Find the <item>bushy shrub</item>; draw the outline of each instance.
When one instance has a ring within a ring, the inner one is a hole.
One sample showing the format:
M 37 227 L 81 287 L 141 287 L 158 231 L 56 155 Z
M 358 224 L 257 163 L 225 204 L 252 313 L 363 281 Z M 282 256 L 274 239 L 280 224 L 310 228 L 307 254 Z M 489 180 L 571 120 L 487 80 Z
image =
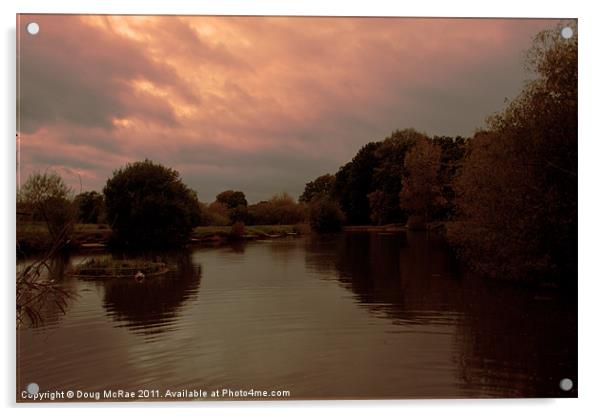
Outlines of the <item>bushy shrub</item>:
M 332 233 L 340 231 L 344 222 L 345 217 L 337 202 L 325 197 L 320 198 L 316 198 L 309 203 L 309 220 L 312 230 L 319 233 Z
M 276 225 L 295 224 L 304 221 L 306 216 L 304 205 L 296 203 L 294 199 L 287 194 L 283 193 L 273 197 L 268 201 L 263 201 L 256 204 L 252 205 L 247 208 L 247 223 L 251 224 L 266 225 Z

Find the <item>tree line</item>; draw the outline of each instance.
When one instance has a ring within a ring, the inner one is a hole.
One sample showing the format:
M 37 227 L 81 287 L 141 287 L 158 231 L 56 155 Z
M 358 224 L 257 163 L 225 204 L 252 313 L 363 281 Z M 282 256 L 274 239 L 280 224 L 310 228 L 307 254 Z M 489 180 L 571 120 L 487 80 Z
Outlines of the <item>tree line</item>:
M 195 192 L 183 183 L 177 171 L 148 160 L 132 163 L 114 172 L 101 193 L 88 191 L 70 199 L 70 192 L 59 176 L 39 173 L 32 175 L 19 192 L 18 203 L 29 208 L 35 217 L 48 222 L 50 234 L 58 234 L 76 209 L 79 222 L 106 222 L 112 228 L 115 240 L 128 246 L 177 245 L 187 241 L 192 228 L 201 225 L 290 224 L 308 222 L 316 232 L 337 232 L 345 224 L 399 224 L 414 228 L 426 228 L 434 222 L 444 225 L 448 240 L 474 269 L 491 276 L 514 279 L 524 279 L 546 275 L 565 276 L 575 275 L 577 260 L 577 35 L 568 40 L 560 37 L 558 29 L 539 33 L 527 55 L 527 67 L 535 76 L 506 108 L 488 119 L 485 128 L 471 137 L 430 136 L 414 129 L 397 130 L 383 140 L 370 142 L 360 148 L 356 155 L 334 173 L 326 173 L 307 183 L 297 202 L 286 192 L 255 204 L 248 204 L 245 194 L 239 190 L 225 190 L 209 204 L 199 202 Z
M 438 221 L 445 225 L 447 237 L 462 258 L 480 273 L 507 279 L 572 278 L 577 273 L 577 35 L 573 27 L 574 36 L 568 40 L 561 37 L 559 28 L 538 33 L 527 55 L 526 67 L 536 78 L 526 83 L 520 94 L 502 111 L 486 119 L 486 128 L 469 137 L 430 137 L 413 129 L 397 130 L 384 140 L 365 144 L 350 162 L 344 165 L 334 174 L 325 174 L 308 183 L 300 200 L 309 202 L 315 198 L 327 198 L 340 206 L 349 224 L 376 224 L 401 223 L 413 227 L 426 227 L 429 222 Z

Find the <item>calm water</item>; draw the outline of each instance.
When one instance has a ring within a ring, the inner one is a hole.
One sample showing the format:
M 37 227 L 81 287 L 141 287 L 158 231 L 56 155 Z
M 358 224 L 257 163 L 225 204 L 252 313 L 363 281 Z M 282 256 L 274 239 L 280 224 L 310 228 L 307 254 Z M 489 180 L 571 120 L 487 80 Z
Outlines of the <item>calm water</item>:
M 564 376 L 577 381 L 577 338 L 576 295 L 571 298 L 558 289 L 535 290 L 463 276 L 457 271 L 446 247 L 434 237 L 423 233 L 394 234 L 352 233 L 330 238 L 309 237 L 271 240 L 170 254 L 166 259 L 180 271 L 142 284 L 127 280 L 89 281 L 63 276 L 66 265 L 82 260 L 80 255 L 54 262 L 54 272 L 62 285 L 76 293 L 65 314 L 48 306 L 43 325 L 18 331 L 17 390 L 31 382 L 39 383 L 41 390 L 168 389 L 231 389 L 290 390 L 292 399 L 576 396 L 576 389 L 563 393 L 557 385 Z

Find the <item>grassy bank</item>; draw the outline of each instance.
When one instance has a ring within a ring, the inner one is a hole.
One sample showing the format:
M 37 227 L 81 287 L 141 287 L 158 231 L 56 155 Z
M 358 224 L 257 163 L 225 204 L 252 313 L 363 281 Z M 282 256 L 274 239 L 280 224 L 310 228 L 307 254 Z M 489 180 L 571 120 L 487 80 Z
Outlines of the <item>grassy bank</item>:
M 46 251 L 52 246 L 52 239 L 47 227 L 44 222 L 24 221 L 18 221 L 16 229 L 17 245 L 18 252 L 21 254 Z M 75 224 L 70 240 L 69 245 L 76 248 L 92 244 L 106 244 L 111 234 L 110 228 L 105 224 Z
M 295 225 L 245 225 L 241 237 L 244 239 L 250 239 L 271 238 L 280 237 L 288 235 L 298 235 L 307 233 L 309 231 L 307 226 L 303 224 Z M 210 241 L 230 238 L 232 230 L 232 226 L 201 226 L 194 229 L 192 235 L 192 241 Z
M 17 222 L 17 246 L 19 254 L 42 252 L 49 249 L 53 242 L 46 226 L 43 222 Z M 101 248 L 108 243 L 112 231 L 107 224 L 76 224 L 70 239 L 69 246 L 76 249 Z M 239 238 L 246 239 L 276 238 L 291 235 L 305 234 L 309 232 L 308 226 L 303 224 L 295 225 L 253 225 L 245 226 Z M 232 226 L 201 226 L 194 229 L 191 236 L 191 243 L 208 243 L 223 242 L 232 238 Z

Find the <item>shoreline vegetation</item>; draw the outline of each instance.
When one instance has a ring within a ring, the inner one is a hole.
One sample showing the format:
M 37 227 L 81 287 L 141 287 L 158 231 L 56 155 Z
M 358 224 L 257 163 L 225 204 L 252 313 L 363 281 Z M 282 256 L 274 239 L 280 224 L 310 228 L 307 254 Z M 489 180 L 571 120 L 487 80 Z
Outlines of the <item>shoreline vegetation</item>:
M 311 232 L 307 224 L 296 224 L 292 225 L 257 225 L 245 226 L 243 235 L 233 235 L 232 226 L 199 226 L 194 228 L 186 245 L 212 245 L 226 243 L 232 241 L 267 239 L 306 235 Z M 77 252 L 92 250 L 104 250 L 109 249 L 112 231 L 107 224 L 77 224 L 74 228 L 67 244 L 68 248 Z M 33 223 L 21 223 L 17 232 L 17 244 L 20 250 L 18 254 L 22 256 L 37 253 L 43 253 L 51 247 L 53 241 L 44 224 L 39 222 Z
M 244 234 L 235 236 L 232 231 L 232 226 L 198 226 L 193 229 L 191 236 L 185 245 L 220 245 L 232 242 L 274 239 L 288 237 L 298 237 L 311 234 L 310 224 L 301 223 L 292 225 L 256 225 L 244 226 Z M 106 224 L 76 224 L 67 245 L 69 249 L 77 253 L 98 250 L 105 251 L 109 249 L 111 237 L 111 228 Z M 17 232 L 17 245 L 21 248 L 20 256 L 46 252 L 52 243 L 52 239 L 42 223 L 22 224 Z M 377 232 L 396 233 L 405 232 L 412 229 L 403 224 L 386 224 L 384 225 L 348 225 L 342 227 L 342 232 Z M 443 230 L 444 223 L 434 222 L 413 230 Z
M 313 233 L 324 234 L 341 232 L 427 230 L 444 234 L 459 259 L 480 275 L 517 281 L 546 280 L 576 282 L 577 266 L 577 35 L 569 40 L 561 38 L 557 29 L 539 33 L 527 55 L 527 67 L 535 76 L 505 109 L 487 120 L 486 128 L 469 137 L 430 136 L 412 129 L 395 130 L 389 137 L 363 145 L 351 160 L 333 174 L 326 173 L 307 183 L 298 201 L 285 193 L 274 195 L 271 199 L 249 204 L 243 191 L 230 189 L 218 194 L 212 203 L 200 202 L 195 191 L 188 187 L 176 170 L 148 160 L 130 163 L 116 170 L 101 192 L 85 192 L 75 195 L 57 173 L 33 173 L 19 191 L 17 197 L 17 251 L 20 256 L 54 247 L 92 249 L 118 248 L 122 250 L 179 247 L 189 244 L 220 244 L 225 242 L 275 238 Z

